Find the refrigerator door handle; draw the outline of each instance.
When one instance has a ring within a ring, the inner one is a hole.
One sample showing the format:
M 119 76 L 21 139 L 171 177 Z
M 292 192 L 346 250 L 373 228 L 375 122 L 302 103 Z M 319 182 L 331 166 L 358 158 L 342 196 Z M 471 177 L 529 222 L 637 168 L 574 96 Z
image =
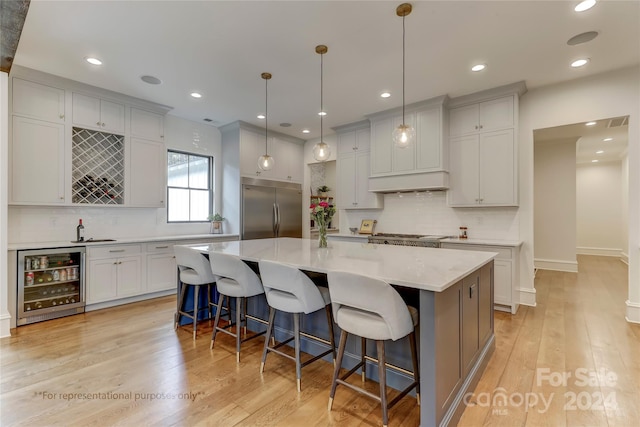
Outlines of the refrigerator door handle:
M 273 232 L 275 237 L 277 237 L 278 218 L 277 205 L 275 202 L 273 205 Z
M 275 203 L 276 209 L 276 237 L 279 237 L 280 227 L 280 211 L 279 204 Z

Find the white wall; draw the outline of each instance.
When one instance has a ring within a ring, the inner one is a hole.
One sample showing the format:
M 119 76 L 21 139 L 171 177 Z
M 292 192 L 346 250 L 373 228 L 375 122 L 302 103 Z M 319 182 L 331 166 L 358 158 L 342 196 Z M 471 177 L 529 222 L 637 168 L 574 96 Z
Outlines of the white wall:
M 578 254 L 613 256 L 620 257 L 623 247 L 623 237 L 626 233 L 626 228 L 623 228 L 622 213 L 623 204 L 622 197 L 622 172 L 621 161 L 607 162 L 581 164 L 576 167 L 576 237 Z
M 80 207 L 9 206 L 8 238 L 10 243 L 18 243 L 42 241 L 45 236 L 47 241 L 63 241 L 75 239 L 75 229 L 79 218 L 83 219 L 86 238 L 106 238 L 145 237 L 192 234 L 205 234 L 209 232 L 209 223 L 185 224 L 168 224 L 166 208 L 144 208 L 100 207 L 94 206 Z M 168 115 L 165 120 L 165 143 L 168 148 L 214 157 L 214 162 L 221 162 L 221 137 L 217 128 Z M 217 167 L 214 179 L 215 205 L 220 207 L 220 194 L 221 168 Z
M 7 256 L 8 238 L 7 234 L 8 226 L 8 211 L 7 207 L 8 199 L 8 175 L 7 177 L 8 166 L 8 74 L 4 72 L 0 72 L 0 337 L 10 336 L 10 331 L 11 319 L 8 308 L 8 278 L 7 274 L 8 270 Z
M 622 250 L 621 259 L 628 264 L 629 260 L 629 159 L 627 154 L 625 154 L 621 162 L 621 192 L 622 194 L 621 199 L 622 203 L 621 214 L 622 229 L 626 232 L 623 233 L 621 245 Z
M 533 130 L 605 118 L 629 115 L 629 210 L 629 297 L 626 314 L 627 319 L 634 322 L 640 322 L 640 140 L 640 68 L 636 66 L 607 73 L 531 90 L 522 97 L 520 103 L 519 141 L 520 237 L 524 242 L 521 252 L 521 279 L 520 302 L 526 304 L 535 304 L 535 293 L 533 277 L 533 252 L 534 230 L 533 207 L 534 198 L 533 189 L 534 170 L 533 165 Z
M 576 245 L 576 139 L 536 142 L 534 146 L 534 252 L 535 266 L 539 268 L 564 271 L 577 272 Z

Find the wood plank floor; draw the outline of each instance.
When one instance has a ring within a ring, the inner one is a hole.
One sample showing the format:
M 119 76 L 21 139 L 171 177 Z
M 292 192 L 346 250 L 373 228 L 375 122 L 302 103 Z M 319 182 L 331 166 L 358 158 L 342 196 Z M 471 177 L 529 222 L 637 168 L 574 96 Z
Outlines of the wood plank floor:
M 21 327 L 11 337 L 0 340 L 0 426 L 99 426 L 110 425 L 193 426 L 375 426 L 381 424 L 380 410 L 373 401 L 343 387 L 338 389 L 332 412 L 326 411 L 332 365 L 321 361 L 303 369 L 302 393 L 296 393 L 294 365 L 289 361 L 270 354 L 264 374 L 258 374 L 263 340 L 259 339 L 243 344 L 241 364 L 235 365 L 234 340 L 222 333 L 214 351 L 209 351 L 210 325 L 202 323 L 195 344 L 188 328 L 173 330 L 174 297 L 168 297 Z M 495 312 L 496 350 L 458 425 L 462 426 L 639 426 L 640 422 L 640 327 L 624 320 L 624 302 L 627 297 L 627 267 L 617 259 L 604 257 L 580 256 L 578 274 L 538 271 L 536 278 L 538 307 L 521 307 L 516 316 Z M 404 398 L 390 413 L 390 426 L 419 426 L 419 410 L 413 398 Z M 375 393 L 378 384 L 368 380 L 367 385 Z M 572 375 L 562 382 L 560 376 L 565 373 Z

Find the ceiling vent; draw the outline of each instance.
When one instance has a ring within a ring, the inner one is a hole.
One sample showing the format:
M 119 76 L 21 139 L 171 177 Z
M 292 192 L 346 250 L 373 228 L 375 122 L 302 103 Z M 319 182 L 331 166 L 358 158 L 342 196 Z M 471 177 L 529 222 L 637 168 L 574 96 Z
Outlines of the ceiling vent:
M 609 122 L 607 126 L 609 128 L 614 128 L 628 125 L 628 116 L 623 116 L 625 117 L 620 117 L 614 118 L 609 120 Z

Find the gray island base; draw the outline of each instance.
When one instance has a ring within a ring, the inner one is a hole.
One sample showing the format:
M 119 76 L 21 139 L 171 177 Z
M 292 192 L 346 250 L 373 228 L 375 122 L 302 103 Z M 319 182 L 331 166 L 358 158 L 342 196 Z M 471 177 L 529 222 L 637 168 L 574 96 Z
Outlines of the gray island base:
M 496 253 L 458 251 L 454 250 L 380 245 L 355 242 L 331 241 L 328 248 L 318 248 L 317 240 L 284 238 L 211 243 L 207 245 L 189 245 L 205 253 L 215 251 L 237 256 L 250 264 L 263 260 L 282 262 L 296 267 L 314 276 L 322 287 L 322 275 L 332 270 L 348 271 L 384 280 L 395 286 L 407 302 L 419 308 L 420 320 L 418 328 L 421 387 L 420 404 L 420 425 L 424 427 L 455 425 L 465 408 L 463 400 L 465 394 L 474 390 L 495 348 L 493 312 L 493 259 Z M 408 343 L 399 340 L 388 344 L 386 348 L 388 363 L 409 370 L 411 366 Z M 326 318 L 310 316 L 302 326 L 305 331 L 320 336 L 327 336 Z M 359 359 L 360 348 L 359 339 L 349 339 L 344 366 L 355 365 Z M 263 295 L 250 300 L 249 312 L 265 319 L 268 308 Z M 411 380 L 408 373 L 388 371 L 389 386 L 401 389 Z M 289 317 L 276 318 L 276 340 L 283 340 L 293 328 Z M 312 340 L 303 340 L 302 350 L 316 355 L 321 349 Z M 366 375 L 377 382 L 377 371 L 372 364 Z M 367 355 L 375 357 L 375 350 L 372 342 L 367 347 Z M 257 331 L 264 329 L 264 325 L 257 322 L 249 325 Z M 336 337 L 341 332 L 336 326 Z

